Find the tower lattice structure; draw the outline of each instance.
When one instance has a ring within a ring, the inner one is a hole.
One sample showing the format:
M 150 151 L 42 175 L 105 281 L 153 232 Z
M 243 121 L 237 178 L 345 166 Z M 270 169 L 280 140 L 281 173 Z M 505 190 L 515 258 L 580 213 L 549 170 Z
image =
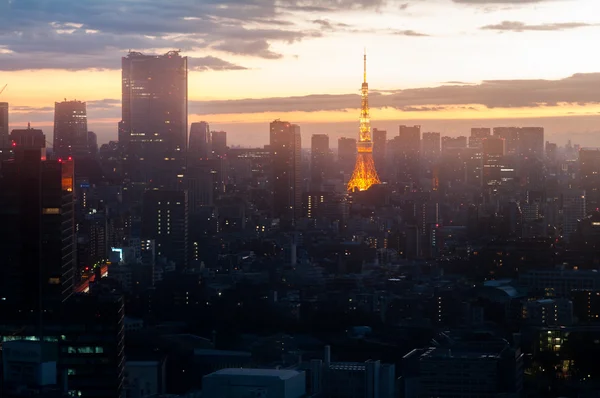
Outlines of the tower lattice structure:
M 381 183 L 375 167 L 372 154 L 373 150 L 373 143 L 371 139 L 371 134 L 369 110 L 368 97 L 368 85 L 366 77 L 366 52 L 364 58 L 364 73 L 361 91 L 361 109 L 359 135 L 359 139 L 357 143 L 357 155 L 356 164 L 351 178 L 347 187 L 349 192 L 360 191 L 364 191 L 375 184 Z

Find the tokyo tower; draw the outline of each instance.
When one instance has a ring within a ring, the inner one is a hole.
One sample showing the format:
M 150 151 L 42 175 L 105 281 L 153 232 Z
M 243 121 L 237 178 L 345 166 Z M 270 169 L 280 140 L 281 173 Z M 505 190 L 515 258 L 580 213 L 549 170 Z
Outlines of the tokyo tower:
M 371 137 L 368 98 L 368 84 L 366 78 L 366 52 L 364 58 L 364 78 L 361 90 L 361 109 L 359 135 L 359 140 L 357 143 L 357 156 L 355 168 L 347 187 L 350 192 L 366 190 L 375 184 L 380 184 L 380 180 L 378 176 L 372 156 L 373 144 Z

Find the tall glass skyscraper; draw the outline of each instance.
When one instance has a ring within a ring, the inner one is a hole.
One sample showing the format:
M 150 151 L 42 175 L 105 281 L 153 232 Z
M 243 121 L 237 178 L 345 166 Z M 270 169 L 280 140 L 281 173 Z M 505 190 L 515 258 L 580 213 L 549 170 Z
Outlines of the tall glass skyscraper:
M 182 151 L 186 150 L 187 134 L 187 57 L 183 57 L 176 51 L 171 51 L 163 55 L 145 55 L 138 52 L 130 52 L 127 56 L 122 58 L 122 120 L 119 125 L 119 142 L 124 145 L 135 143 L 142 149 L 154 148 L 159 151 Z
M 119 141 L 123 155 L 125 176 L 127 180 L 175 189 L 178 184 L 178 176 L 182 175 L 185 161 L 184 157 L 187 146 L 187 57 L 183 57 L 176 51 L 171 51 L 163 55 L 146 55 L 136 52 L 130 52 L 127 56 L 122 58 L 122 120 L 119 124 Z

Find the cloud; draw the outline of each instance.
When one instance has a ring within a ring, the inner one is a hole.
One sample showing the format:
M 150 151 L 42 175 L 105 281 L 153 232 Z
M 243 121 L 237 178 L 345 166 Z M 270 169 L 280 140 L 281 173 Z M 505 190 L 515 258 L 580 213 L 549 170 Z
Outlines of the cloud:
M 345 29 L 350 27 L 350 25 L 344 23 L 334 22 L 331 21 L 326 19 L 318 19 L 311 21 L 313 23 L 319 26 L 320 26 L 321 29 L 326 30 L 332 30 Z
M 422 33 L 414 31 L 415 30 L 400 30 L 398 31 L 393 31 L 392 33 L 395 35 L 405 36 L 416 37 L 427 37 L 430 35 Z
M 566 103 L 582 105 L 600 103 L 600 92 L 596 89 L 600 84 L 600 72 L 589 74 L 577 74 L 567 78 L 558 80 L 495 80 L 485 81 L 479 84 L 445 85 L 434 87 L 399 90 L 372 91 L 369 100 L 372 108 L 392 108 L 402 110 L 436 110 L 422 107 L 457 107 L 468 108 L 473 105 L 489 108 L 520 108 L 546 106 L 555 106 Z M 335 95 L 316 94 L 304 96 L 216 101 L 190 101 L 190 114 L 233 114 L 237 113 L 337 111 L 358 108 L 360 104 L 360 96 L 355 94 L 345 94 Z
M 53 112 L 55 108 L 51 107 L 41 107 L 21 106 L 11 106 L 10 109 L 11 112 L 16 112 L 20 113 L 25 112 L 36 112 L 40 113 Z
M 255 40 L 253 41 L 234 41 L 224 42 L 213 47 L 218 50 L 238 55 L 250 54 L 256 56 L 267 59 L 278 59 L 283 57 L 282 54 L 271 51 L 269 43 L 264 40 Z
M 451 0 L 455 3 L 475 5 L 495 5 L 499 4 L 510 5 L 515 5 L 530 4 L 548 2 L 557 1 L 555 0 Z
M 248 68 L 222 60 L 222 59 L 210 56 L 204 57 L 189 57 L 188 62 L 188 66 L 190 70 L 195 71 L 204 71 L 211 70 L 215 71 L 238 70 L 245 70 Z
M 75 70 L 88 68 L 107 69 L 117 68 L 119 62 L 117 54 L 131 49 L 151 53 L 175 49 L 186 51 L 212 50 L 239 55 L 276 59 L 282 56 L 270 49 L 273 42 L 289 43 L 320 36 L 319 32 L 300 29 L 289 18 L 291 10 L 306 12 L 318 7 L 334 10 L 360 9 L 380 7 L 387 0 L 366 0 L 357 2 L 346 0 L 170 0 L 167 8 L 160 0 L 142 0 L 128 1 L 114 0 L 92 1 L 66 0 L 26 0 L 12 1 L 0 0 L 0 62 L 2 70 L 14 70 L 52 68 Z M 212 62 L 213 68 L 209 65 L 200 65 L 199 69 L 229 70 L 242 68 L 223 59 L 224 63 Z M 73 58 L 60 60 L 70 55 L 85 56 L 84 61 Z M 43 62 L 40 57 L 48 58 Z
M 487 25 L 480 28 L 486 30 L 509 31 L 515 32 L 534 31 L 559 31 L 571 29 L 575 29 L 585 27 L 597 26 L 598 25 L 576 22 L 554 23 L 550 23 L 533 25 L 515 21 L 504 21 L 499 24 Z

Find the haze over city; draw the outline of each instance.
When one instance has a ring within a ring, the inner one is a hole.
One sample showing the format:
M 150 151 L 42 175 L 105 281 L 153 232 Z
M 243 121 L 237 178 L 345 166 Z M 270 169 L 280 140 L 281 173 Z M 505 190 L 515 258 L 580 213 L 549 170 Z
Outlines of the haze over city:
M 472 126 L 494 127 L 500 125 L 540 126 L 546 128 L 546 136 L 561 144 L 571 138 L 584 145 L 596 145 L 599 121 L 600 54 L 589 47 L 600 35 L 597 0 L 468 0 L 270 1 L 170 1 L 168 7 L 160 1 L 0 1 L 0 86 L 9 83 L 0 100 L 11 103 L 11 128 L 25 127 L 27 123 L 51 133 L 55 100 L 75 99 L 87 102 L 89 128 L 97 133 L 101 142 L 117 139 L 117 124 L 121 117 L 121 59 L 129 50 L 161 54 L 176 48 L 189 58 L 189 123 L 206 119 L 213 128 L 229 131 L 231 145 L 251 145 L 268 143 L 268 122 L 278 117 L 302 125 L 303 144 L 312 133 L 329 133 L 334 143 L 339 136 L 355 137 L 360 97 L 357 86 L 362 73 L 361 55 L 366 46 L 368 54 L 372 126 L 390 130 L 399 124 L 421 124 L 424 130 L 442 131 L 447 135 L 465 135 Z

